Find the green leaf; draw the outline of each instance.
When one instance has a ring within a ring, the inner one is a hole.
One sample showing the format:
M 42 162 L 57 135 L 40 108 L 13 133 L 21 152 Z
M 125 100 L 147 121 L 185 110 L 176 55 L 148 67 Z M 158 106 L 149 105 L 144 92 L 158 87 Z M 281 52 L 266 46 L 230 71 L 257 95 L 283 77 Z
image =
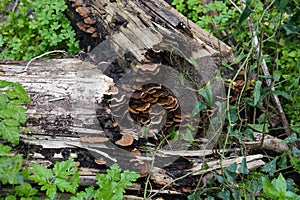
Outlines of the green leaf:
M 79 175 L 77 172 L 78 169 L 75 167 L 75 163 L 72 157 L 69 157 L 68 161 L 56 162 L 54 167 L 53 170 L 54 173 L 56 178 L 55 177 L 54 183 L 62 192 L 66 191 L 68 192 L 75 193 L 77 189 L 79 186 L 80 181 L 79 179 Z
M 7 103 L 9 100 L 6 95 L 0 93 L 0 107 L 4 107 Z
M 16 196 L 10 195 L 9 195 L 5 197 L 5 200 L 16 200 L 17 199 Z
M 6 155 L 11 151 L 12 147 L 5 145 L 1 143 L 0 144 L 0 156 L 5 156 Z
M 262 167 L 262 171 L 265 172 L 269 173 L 270 176 L 273 176 L 276 171 L 276 164 L 278 157 L 275 157 L 272 161 L 266 164 Z
M 211 82 L 208 82 L 205 87 L 198 91 L 198 92 L 205 100 L 207 104 L 211 109 L 212 107 L 212 89 L 210 83 Z
M 276 0 L 275 3 L 276 6 L 278 10 L 282 10 L 283 9 L 288 5 L 289 1 L 290 0 Z
M 261 92 L 261 88 L 262 82 L 258 80 L 258 81 L 255 82 L 254 97 L 254 105 L 255 107 L 260 100 Z
M 195 108 L 193 110 L 191 115 L 194 116 L 196 116 L 198 113 L 207 108 L 206 104 L 205 104 L 200 101 L 196 101 Z
M 18 144 L 19 142 L 19 128 L 17 127 L 10 127 L 2 124 L 4 123 L 0 122 L 0 134 L 2 131 L 2 135 L 3 139 L 14 144 Z
M 278 163 L 279 168 L 284 169 L 288 168 L 287 163 L 287 157 L 286 153 L 283 153 L 280 157 L 280 159 Z
M 14 92 L 16 92 L 17 95 L 18 93 L 18 99 L 22 100 L 23 102 L 30 103 L 31 101 L 27 94 L 26 90 L 23 88 L 21 84 L 17 83 L 16 85 L 15 83 Z
M 262 181 L 263 189 L 264 193 L 269 197 L 274 198 L 276 196 L 276 192 L 274 187 L 272 183 L 265 177 L 262 177 Z
M 246 5 L 239 19 L 238 26 L 242 26 L 241 25 L 247 18 L 248 17 L 249 17 L 252 11 L 251 10 L 249 6 L 247 5 Z M 248 3 L 248 0 L 247 1 Z
M 230 192 L 227 190 L 220 192 L 217 193 L 217 197 L 223 200 L 230 200 Z
M 268 126 L 270 125 L 266 124 L 265 125 L 263 124 L 248 124 L 249 127 L 259 132 L 264 133 L 262 132 L 267 133 L 269 132 Z
M 188 196 L 188 200 L 197 200 L 201 199 L 200 194 L 201 194 L 200 191 L 198 191 L 194 194 L 192 194 Z
M 225 181 L 223 176 L 218 175 L 217 173 L 213 172 L 214 177 L 218 180 L 218 182 L 222 184 L 223 182 L 224 184 L 224 180 Z
M 0 88 L 4 88 L 9 86 L 13 86 L 14 84 L 14 83 L 6 81 L 7 80 L 0 80 Z
M 300 173 L 300 158 L 293 156 L 289 156 L 290 158 L 290 162 L 294 169 L 299 173 Z
M 48 184 L 44 185 L 42 188 L 41 186 L 41 190 L 46 190 L 46 195 L 52 200 L 54 200 L 56 195 L 57 191 L 56 185 L 52 184 Z
M 17 195 L 18 193 L 18 196 L 23 197 L 30 197 L 36 194 L 38 191 L 37 189 L 33 188 L 32 187 L 29 183 L 26 182 L 23 184 L 15 187 L 15 191 Z
M 293 147 L 292 152 L 294 157 L 295 156 L 296 157 L 300 157 L 300 151 L 297 147 Z
M 19 98 L 18 97 L 18 93 L 16 91 L 12 90 L 8 90 L 7 92 L 6 90 L 6 95 L 11 99 Z
M 249 174 L 249 171 L 247 167 L 246 157 L 244 157 L 241 164 L 240 169 L 239 167 L 239 172 L 242 174 Z
M 36 182 L 40 185 L 45 185 L 49 183 L 53 176 L 52 171 L 44 166 L 38 165 L 39 164 L 34 164 L 32 165 L 33 169 L 33 175 L 29 177 L 29 179 Z
M 230 165 L 231 166 L 226 167 L 226 170 L 230 172 L 235 173 L 237 168 L 237 163 L 236 162 Z
M 23 178 L 19 172 L 21 170 L 22 166 L 22 157 L 21 155 L 17 155 L 13 157 L 5 157 L 7 156 L 0 157 L 0 179 L 3 184 L 8 184 L 6 183 L 13 184 L 19 184 L 23 182 Z
M 293 100 L 290 95 L 287 94 L 289 93 L 282 91 L 277 90 L 275 91 L 270 92 L 274 95 L 281 96 L 287 99 L 288 100 Z
M 281 200 L 290 199 L 290 200 L 299 199 L 300 197 L 300 196 L 290 191 L 287 191 L 287 185 L 286 181 L 281 173 L 280 173 L 277 179 L 274 178 L 271 182 L 264 177 L 262 178 L 263 190 L 266 196 L 271 198 L 273 199 L 277 199 Z
M 190 64 L 192 64 L 195 68 L 199 68 L 199 64 L 197 62 L 194 58 L 190 57 L 188 60 Z
M 277 179 L 273 179 L 271 183 L 272 183 L 277 191 L 285 192 L 287 188 L 285 179 L 284 178 L 281 173 L 280 173 Z
M 273 75 L 274 82 L 275 80 L 276 82 L 279 81 L 282 74 L 282 72 L 278 70 L 274 70 Z
M 93 186 L 89 186 L 91 187 L 85 188 L 85 191 L 82 191 L 76 194 L 76 197 L 71 197 L 71 200 L 92 200 L 96 199 L 96 191 L 95 191 Z
M 113 164 L 110 169 L 107 170 L 107 174 L 97 174 L 96 177 L 99 188 L 96 193 L 96 196 L 100 199 L 109 199 L 107 200 L 113 199 L 111 200 L 118 199 L 123 199 L 123 194 L 125 191 L 125 187 L 126 187 L 132 184 L 132 181 L 134 181 L 140 176 L 137 173 L 126 170 L 122 173 L 120 168 L 117 164 Z
M 14 119 L 5 119 L 2 121 L 5 125 L 6 123 L 6 126 L 12 127 L 16 127 L 20 125 L 18 121 Z
M 237 176 L 236 171 L 237 167 L 237 163 L 236 162 L 234 163 L 229 166 L 225 168 L 224 172 L 228 181 L 231 183 L 233 183 Z

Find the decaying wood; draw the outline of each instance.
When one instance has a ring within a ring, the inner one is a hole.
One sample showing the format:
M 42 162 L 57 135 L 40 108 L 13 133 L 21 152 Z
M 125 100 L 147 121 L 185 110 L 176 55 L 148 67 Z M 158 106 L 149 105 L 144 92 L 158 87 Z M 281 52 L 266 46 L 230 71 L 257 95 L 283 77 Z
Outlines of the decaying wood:
M 263 155 L 259 154 L 257 155 L 252 155 L 244 157 L 240 157 L 229 159 L 225 159 L 221 161 L 217 160 L 218 161 L 213 161 L 205 163 L 210 167 L 208 169 L 204 170 L 203 169 L 203 163 L 199 164 L 191 169 L 191 170 L 193 173 L 193 175 L 197 175 L 217 170 L 217 171 L 225 167 L 227 167 L 234 163 L 237 163 L 238 165 L 236 173 L 240 173 L 238 171 L 239 167 L 241 164 L 243 159 L 246 158 L 247 164 L 247 168 L 251 170 L 261 166 L 265 164 L 265 162 L 261 160 L 263 157 Z
M 114 84 L 111 78 L 104 75 L 95 65 L 76 59 L 55 59 L 53 60 L 46 60 L 32 63 L 29 67 L 28 71 L 23 71 L 25 65 L 0 65 L 1 79 L 4 80 L 21 83 L 30 95 L 32 102 L 28 107 L 27 113 L 29 118 L 27 124 L 30 128 L 30 133 L 45 134 L 52 136 L 56 134 L 62 134 L 67 132 L 71 134 L 74 133 L 69 127 L 89 128 L 94 130 L 90 133 L 88 129 L 82 131 L 87 131 L 89 134 L 99 130 L 98 123 L 95 117 L 95 109 L 96 101 L 101 99 L 104 94 L 109 94 L 109 90 Z
M 85 22 L 88 16 L 89 17 L 98 21 L 96 25 L 85 24 L 84 26 L 96 27 L 97 38 L 95 38 L 98 44 L 103 40 L 109 38 L 116 47 L 120 49 L 125 49 L 129 48 L 136 51 L 135 57 L 140 61 L 143 57 L 142 54 L 143 48 L 150 48 L 157 44 L 162 40 L 162 36 L 166 34 L 170 36 L 178 34 L 183 38 L 190 38 L 199 44 L 201 55 L 213 55 L 221 56 L 225 59 L 232 61 L 233 58 L 231 48 L 210 34 L 205 31 L 182 15 L 168 4 L 162 0 L 150 0 L 140 1 L 124 0 L 115 2 L 111 2 L 103 0 L 98 0 L 87 3 L 83 1 L 70 0 L 70 13 L 70 17 L 74 23 L 79 29 L 84 29 L 77 25 Z M 206 49 L 203 51 L 200 49 Z
M 257 140 L 255 141 L 249 141 L 245 142 L 246 147 L 249 149 L 262 149 L 272 151 L 279 153 L 281 153 L 285 152 L 289 150 L 289 148 L 288 144 L 284 141 L 278 138 L 274 137 L 270 135 L 265 135 L 264 138 L 262 133 L 255 132 L 254 135 Z M 261 141 L 262 140 L 264 141 Z

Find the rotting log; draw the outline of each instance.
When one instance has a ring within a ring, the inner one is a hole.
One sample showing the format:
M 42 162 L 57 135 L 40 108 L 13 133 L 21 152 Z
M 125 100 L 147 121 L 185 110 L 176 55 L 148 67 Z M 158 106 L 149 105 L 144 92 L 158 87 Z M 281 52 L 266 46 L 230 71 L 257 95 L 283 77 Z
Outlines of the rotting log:
M 22 128 L 21 137 L 21 144 L 15 149 L 24 154 L 30 159 L 26 162 L 29 166 L 33 163 L 39 163 L 49 167 L 57 160 L 63 160 L 70 156 L 74 157 L 76 161 L 80 161 L 80 172 L 81 184 L 86 186 L 95 184 L 95 174 L 103 172 L 105 164 L 109 165 L 114 162 L 124 162 L 138 158 L 123 154 L 124 159 L 120 161 L 120 155 L 114 155 L 112 145 L 101 128 L 96 116 L 97 99 L 101 99 L 104 94 L 110 94 L 112 88 L 114 84 L 111 78 L 105 75 L 93 64 L 76 59 L 54 59 L 33 62 L 29 71 L 22 71 L 27 63 L 19 64 L 0 64 L 1 79 L 11 81 L 22 83 L 31 98 L 32 102 L 28 107 L 28 120 L 26 126 Z M 213 150 L 174 151 L 166 150 L 161 150 L 159 153 L 166 156 L 184 156 L 190 163 L 194 163 L 194 167 L 186 165 L 186 169 L 180 170 L 181 174 L 184 172 L 195 176 L 204 173 L 209 173 L 210 171 L 201 171 L 201 164 L 196 165 L 198 158 L 205 156 L 209 156 L 213 154 Z M 150 179 L 153 183 L 161 187 L 164 186 L 168 187 L 167 193 L 175 195 L 180 195 L 185 192 L 173 188 L 175 181 L 174 177 L 170 176 L 167 170 L 155 167 L 152 171 Z M 149 170 L 148 165 L 141 164 L 141 160 L 147 162 L 147 158 L 139 157 L 137 169 L 142 175 L 146 175 Z M 251 157 L 248 164 L 249 169 L 262 165 L 261 156 L 254 157 L 255 162 Z M 212 169 L 219 170 L 218 161 L 211 161 Z M 141 186 L 138 182 L 134 188 L 129 188 L 129 190 L 134 191 L 140 190 Z M 225 166 L 229 165 L 237 160 L 222 161 Z M 239 151 L 238 149 L 229 149 L 225 152 L 230 152 Z M 165 192 L 158 189 L 149 191 L 156 191 L 161 194 Z M 134 130 L 122 130 L 127 133 L 134 132 Z M 190 189 L 185 189 L 185 191 L 190 191 Z M 177 173 L 173 171 L 173 175 Z
M 192 39 L 189 41 L 195 41 L 198 46 L 197 52 L 201 52 L 200 55 L 218 56 L 230 62 L 234 59 L 231 48 L 211 34 L 205 31 L 181 14 L 163 0 L 150 0 L 140 1 L 124 0 L 111 2 L 107 0 L 95 0 L 91 1 L 67 0 L 69 6 L 68 13 L 74 27 L 78 30 L 81 41 L 86 42 L 81 44 L 89 51 L 105 40 L 110 39 L 121 48 L 135 48 L 141 50 L 145 48 L 149 49 L 161 42 L 163 36 L 175 37 L 177 35 L 183 40 Z M 135 56 L 138 60 L 142 60 L 141 52 Z M 92 27 L 94 32 L 90 32 Z

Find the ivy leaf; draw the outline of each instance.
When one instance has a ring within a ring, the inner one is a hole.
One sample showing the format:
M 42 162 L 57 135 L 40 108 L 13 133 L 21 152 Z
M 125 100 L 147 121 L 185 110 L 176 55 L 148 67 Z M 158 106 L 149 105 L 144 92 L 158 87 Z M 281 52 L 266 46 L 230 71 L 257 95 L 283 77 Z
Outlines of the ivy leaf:
M 240 169 L 239 167 L 239 172 L 242 174 L 249 174 L 249 171 L 247 167 L 246 157 L 244 157 L 241 164 Z
M 293 147 L 292 152 L 294 157 L 295 156 L 296 157 L 300 157 L 300 151 L 297 147 Z
M 191 117 L 192 116 L 194 116 L 198 113 L 207 108 L 206 104 L 205 104 L 198 100 L 199 101 L 196 101 L 195 107 L 192 111 Z
M 232 183 L 233 183 L 237 176 L 236 171 L 237 167 L 237 163 L 236 162 L 234 163 L 229 166 L 225 168 L 224 172 L 228 181 Z
M 276 164 L 278 157 L 275 157 L 272 161 L 266 164 L 262 167 L 262 171 L 265 172 L 269 173 L 270 176 L 273 176 L 276 171 Z
M 218 180 L 218 182 L 222 184 L 223 182 L 224 184 L 224 180 L 225 181 L 223 176 L 218 175 L 217 173 L 213 172 L 214 177 Z
M 205 100 L 207 104 L 211 109 L 212 107 L 212 89 L 210 83 L 211 82 L 208 82 L 205 87 L 198 91 L 198 92 Z
M 227 190 L 220 192 L 217 193 L 217 197 L 223 200 L 230 200 L 230 192 Z
M 281 10 L 285 8 L 289 2 L 289 0 L 275 0 L 275 4 L 278 10 Z
M 259 132 L 263 132 L 268 133 L 269 131 L 268 127 L 270 126 L 267 124 L 263 125 L 265 124 L 248 124 L 248 126 L 255 130 Z

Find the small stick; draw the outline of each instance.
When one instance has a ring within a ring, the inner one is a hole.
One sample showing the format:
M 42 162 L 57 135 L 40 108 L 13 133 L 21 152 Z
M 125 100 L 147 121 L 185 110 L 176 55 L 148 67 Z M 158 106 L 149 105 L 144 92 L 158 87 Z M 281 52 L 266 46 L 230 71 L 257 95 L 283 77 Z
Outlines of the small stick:
M 63 50 L 56 50 L 48 52 L 47 52 L 38 56 L 37 56 L 33 58 L 28 62 L 26 66 L 23 70 L 23 72 L 26 72 L 27 71 L 29 66 L 31 62 L 46 55 L 54 53 L 65 53 L 65 51 Z

